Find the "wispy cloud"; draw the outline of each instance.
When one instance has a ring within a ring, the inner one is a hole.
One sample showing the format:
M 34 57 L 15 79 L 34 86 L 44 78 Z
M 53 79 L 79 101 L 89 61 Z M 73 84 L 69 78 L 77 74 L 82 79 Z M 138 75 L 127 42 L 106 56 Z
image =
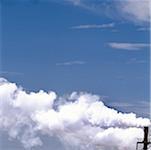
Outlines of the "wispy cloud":
M 125 63 L 127 64 L 143 64 L 148 62 L 145 60 L 139 60 L 135 58 L 132 58 Z
M 149 107 L 149 101 L 145 101 L 141 100 L 134 103 L 135 102 L 126 102 L 128 101 L 119 102 L 115 101 L 117 102 L 110 102 L 109 104 L 114 107 L 137 107 L 135 106 L 144 107 Z
M 84 61 L 70 61 L 66 62 L 56 63 L 57 66 L 65 66 L 78 65 L 83 65 L 87 63 Z
M 145 31 L 148 31 L 149 33 L 150 29 L 149 27 L 141 27 L 136 30 L 138 31 L 143 31 L 141 32 Z
M 0 71 L 0 75 L 13 75 L 14 76 L 23 75 L 23 73 L 19 72 L 6 71 Z
M 107 15 L 105 16 L 111 16 L 116 18 L 117 17 L 126 20 L 137 23 L 148 22 L 150 21 L 150 13 L 149 8 L 150 4 L 149 0 L 121 0 L 119 1 L 115 0 L 103 2 L 101 1 L 83 0 L 63 0 L 70 3 L 76 6 L 78 6 L 82 8 L 86 9 L 90 11 L 102 14 L 103 13 Z M 115 14 L 116 11 L 116 16 Z
M 49 2 L 66 3 L 70 3 L 70 4 L 75 6 L 80 7 L 89 11 L 99 14 L 103 14 L 107 16 L 115 18 L 119 18 L 128 20 L 132 22 L 148 22 L 150 21 L 149 8 L 150 4 L 149 0 L 118 0 L 120 1 L 114 0 L 110 1 L 92 0 L 13 0 L 10 2 L 24 2 L 29 3 L 36 4 L 40 2 Z
M 82 0 L 63 0 L 69 2 L 75 5 L 81 5 Z
M 126 50 L 135 51 L 140 50 L 146 48 L 150 46 L 150 44 L 144 43 L 123 43 L 112 42 L 108 43 L 108 47 L 109 46 L 112 48 L 122 50 Z
M 118 8 L 120 12 L 122 17 L 128 20 L 135 22 L 149 22 L 150 20 L 150 11 L 149 6 L 150 8 L 150 4 L 149 0 L 122 0 L 124 1 L 120 1 L 116 2 L 118 6 L 117 8 Z
M 109 104 L 113 107 L 133 107 L 135 105 L 127 102 L 113 102 Z
M 150 107 L 150 102 L 148 101 L 140 101 L 142 100 L 135 102 L 129 102 L 125 101 L 121 102 L 115 101 L 117 102 L 110 102 L 109 104 L 110 106 L 116 108 L 124 110 L 122 111 L 130 112 L 134 112 L 141 116 L 143 115 L 144 116 L 149 116 L 150 114 L 149 107 L 150 109 L 149 105 Z
M 106 24 L 92 24 L 80 25 L 71 27 L 71 29 L 101 29 L 108 28 L 112 28 L 116 25 L 113 23 L 110 23 Z

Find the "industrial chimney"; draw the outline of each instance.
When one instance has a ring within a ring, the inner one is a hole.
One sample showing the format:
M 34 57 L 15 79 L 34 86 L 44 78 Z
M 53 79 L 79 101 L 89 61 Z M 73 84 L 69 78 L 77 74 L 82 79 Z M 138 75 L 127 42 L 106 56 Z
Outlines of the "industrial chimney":
M 149 127 L 144 127 L 144 138 L 142 142 L 137 142 L 136 149 L 137 150 L 138 150 L 138 146 L 139 144 L 143 144 L 143 150 L 148 150 L 148 145 L 151 144 L 151 143 L 148 138 L 149 136 L 148 135 L 149 131 Z

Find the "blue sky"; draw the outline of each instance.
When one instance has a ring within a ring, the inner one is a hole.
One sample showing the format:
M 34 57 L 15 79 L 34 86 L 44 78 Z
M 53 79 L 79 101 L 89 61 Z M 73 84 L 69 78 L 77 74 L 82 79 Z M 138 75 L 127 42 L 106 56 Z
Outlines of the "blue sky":
M 29 0 L 24 0 L 20 1 L 16 0 L 7 0 L 2 2 L 2 32 L 2 66 L 1 75 L 9 80 L 17 83 L 28 90 L 38 90 L 43 89 L 47 91 L 49 90 L 53 90 L 60 94 L 65 94 L 74 91 L 85 91 L 101 95 L 105 98 L 105 102 L 109 105 L 119 106 L 116 104 L 120 102 L 120 109 L 124 111 L 135 110 L 132 107 L 128 108 L 123 106 L 130 104 L 136 104 L 140 102 L 149 102 L 149 25 L 147 13 L 142 9 L 143 12 L 139 12 L 140 9 L 139 2 L 134 9 L 133 4 L 130 0 L 124 2 L 120 1 L 109 1 L 103 0 L 99 1 L 71 0 L 62 0 L 58 1 L 48 0 L 43 1 Z M 146 7 L 145 4 L 140 7 Z M 138 109 L 136 112 L 139 113 Z
M 76 91 L 84 91 L 100 95 L 108 106 L 116 108 L 121 111 L 128 112 L 133 111 L 139 115 L 144 116 L 149 116 L 149 41 L 149 13 L 147 1 L 143 3 L 139 1 L 125 0 L 127 1 L 101 0 L 19 0 L 1 0 L 1 23 L 2 27 L 1 54 L 1 76 L 12 82 L 16 83 L 29 91 L 37 91 L 41 89 L 47 91 L 52 90 L 61 95 L 67 94 Z M 5 150 L 20 150 L 24 148 L 16 141 L 12 142 L 7 140 L 8 136 L 2 135 L 2 148 Z M 43 149 L 47 150 L 51 148 L 57 150 L 63 150 L 62 146 L 59 141 L 53 138 L 48 141 L 43 136 L 45 143 Z M 34 150 L 39 150 L 39 147 Z

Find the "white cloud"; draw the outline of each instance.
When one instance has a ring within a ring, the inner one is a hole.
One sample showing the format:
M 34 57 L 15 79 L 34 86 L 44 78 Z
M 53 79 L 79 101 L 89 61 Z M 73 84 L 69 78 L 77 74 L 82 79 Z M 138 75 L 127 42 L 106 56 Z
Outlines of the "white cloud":
M 87 63 L 84 61 L 80 61 L 76 60 L 78 61 L 71 61 L 58 63 L 55 65 L 60 66 L 65 66 L 78 65 L 83 65 Z
M 150 120 L 146 118 L 136 117 L 135 113 L 125 113 L 119 112 L 112 108 L 107 107 L 101 100 L 100 96 L 86 93 L 82 93 L 73 92 L 72 94 L 65 97 L 59 97 L 53 92 L 46 92 L 42 91 L 38 92 L 32 92 L 28 93 L 14 83 L 11 83 L 4 79 L 0 79 L 0 130 L 8 133 L 11 138 L 16 139 L 22 143 L 27 150 L 33 147 L 38 145 L 42 146 L 42 140 L 40 139 L 40 135 L 47 135 L 51 137 L 54 136 L 60 139 L 61 142 L 65 143 L 68 147 L 72 146 L 72 149 L 80 149 L 84 150 L 91 149 L 96 149 L 96 146 L 103 150 L 109 149 L 116 150 L 120 150 L 127 149 L 131 150 L 135 149 L 137 139 L 143 137 L 143 131 L 141 127 L 150 125 Z M 64 103 L 57 103 L 60 99 L 64 101 Z
M 131 20 L 129 21 L 140 22 L 150 22 L 150 12 L 151 2 L 150 4 L 149 0 L 122 0 L 124 1 L 119 1 L 117 2 L 118 6 L 118 8 L 120 11 L 122 16 L 126 19 Z
M 111 42 L 107 44 L 112 48 L 122 50 L 136 51 L 139 50 L 146 48 L 149 48 L 150 44 L 142 43 L 123 43 Z
M 81 25 L 70 27 L 73 29 L 101 29 L 108 28 L 112 28 L 116 25 L 114 23 L 111 23 L 107 24 L 93 24 Z

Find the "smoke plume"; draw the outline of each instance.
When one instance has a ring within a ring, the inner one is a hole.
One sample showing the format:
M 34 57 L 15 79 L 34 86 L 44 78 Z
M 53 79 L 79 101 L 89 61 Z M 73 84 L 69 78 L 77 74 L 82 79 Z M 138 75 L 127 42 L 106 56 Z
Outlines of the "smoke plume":
M 56 137 L 68 147 L 72 147 L 74 149 L 87 150 L 134 150 L 138 138 L 143 138 L 143 133 L 142 126 L 150 126 L 150 120 L 146 118 L 137 118 L 134 113 L 121 113 L 114 109 L 105 106 L 101 99 L 98 95 L 94 95 L 86 93 L 82 93 L 73 92 L 72 94 L 60 97 L 56 95 L 56 93 L 52 91 L 48 92 L 41 91 L 37 92 L 26 92 L 22 87 L 18 87 L 15 83 L 11 83 L 4 79 L 0 77 L 0 130 L 7 132 L 10 138 L 19 140 L 23 145 L 26 149 L 30 149 L 36 146 L 42 146 L 43 142 L 40 138 L 40 135 L 45 135 L 53 137 Z

